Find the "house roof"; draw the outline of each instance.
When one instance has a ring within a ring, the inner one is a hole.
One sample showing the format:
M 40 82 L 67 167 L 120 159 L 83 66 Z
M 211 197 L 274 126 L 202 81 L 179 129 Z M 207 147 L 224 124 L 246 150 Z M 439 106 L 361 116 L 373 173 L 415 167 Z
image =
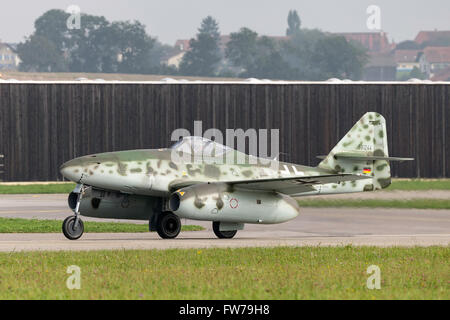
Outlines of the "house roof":
M 360 43 L 364 47 L 370 51 L 375 52 L 386 52 L 391 50 L 394 48 L 394 44 L 389 43 L 388 37 L 387 37 L 386 33 L 382 32 L 358 32 L 356 33 L 334 33 L 337 35 L 345 37 L 348 41 L 352 40 Z
M 177 40 L 175 44 L 176 49 L 177 49 L 181 51 L 189 51 L 190 49 L 190 40 Z
M 443 37 L 450 37 L 450 30 L 443 31 L 439 31 L 435 30 L 436 31 L 420 31 L 416 37 L 415 40 L 416 43 L 421 44 L 425 42 L 427 42 L 439 39 Z
M 425 58 L 429 63 L 450 63 L 450 47 L 427 47 L 423 50 Z
M 413 62 L 417 62 L 421 50 L 396 50 L 395 53 L 395 59 L 397 63 Z
M 0 48 L 9 48 L 12 52 L 16 53 L 16 51 L 11 45 L 6 43 L 1 43 L 0 41 Z

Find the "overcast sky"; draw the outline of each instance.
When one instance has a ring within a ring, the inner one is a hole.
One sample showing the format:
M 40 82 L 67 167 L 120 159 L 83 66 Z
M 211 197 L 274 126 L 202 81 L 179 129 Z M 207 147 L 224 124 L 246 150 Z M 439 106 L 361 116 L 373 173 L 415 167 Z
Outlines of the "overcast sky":
M 340 32 L 368 32 L 366 24 L 368 17 L 366 10 L 369 5 L 378 5 L 381 10 L 381 26 L 390 38 L 398 42 L 408 39 L 413 39 L 420 30 L 450 29 L 450 0 L 340 0 L 221 0 L 121 0 L 42 0 L 38 1 L 24 0 L 12 0 L 3 2 L 0 11 L 0 40 L 7 42 L 18 42 L 33 32 L 35 19 L 49 9 L 58 8 L 64 10 L 71 5 L 78 5 L 84 13 L 102 15 L 111 20 L 138 20 L 145 24 L 150 35 L 167 44 L 174 44 L 177 39 L 188 39 L 194 36 L 201 21 L 206 15 L 211 15 L 219 21 L 222 34 L 229 34 L 244 26 L 251 28 L 261 34 L 272 35 L 285 35 L 287 14 L 290 9 L 295 9 L 300 13 L 303 28 L 318 28 L 325 31 Z

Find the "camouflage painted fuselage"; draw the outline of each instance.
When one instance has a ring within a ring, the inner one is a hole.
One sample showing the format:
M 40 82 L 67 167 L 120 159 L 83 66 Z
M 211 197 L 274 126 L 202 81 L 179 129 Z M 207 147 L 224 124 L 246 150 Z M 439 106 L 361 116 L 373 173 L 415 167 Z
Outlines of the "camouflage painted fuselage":
M 257 164 L 250 164 L 250 158 L 246 157 L 246 164 L 222 164 L 212 163 L 214 159 L 194 159 L 187 163 L 175 163 L 172 159 L 172 149 L 160 149 L 158 150 L 137 150 L 98 154 L 75 159 L 66 163 L 61 167 L 61 171 L 64 176 L 74 182 L 91 186 L 100 189 L 118 191 L 123 193 L 161 197 L 167 197 L 179 187 L 202 183 L 213 182 L 243 181 L 274 178 L 312 176 L 345 172 L 339 169 L 339 171 L 317 167 L 310 167 L 280 162 L 268 164 L 265 158 L 265 165 L 256 159 Z M 337 184 L 321 185 L 315 186 L 315 191 L 310 191 L 301 195 L 307 195 L 323 193 L 339 193 L 363 191 L 371 183 L 366 180 Z M 362 172 L 362 166 L 355 171 Z M 350 170 L 346 172 L 354 172 Z
M 136 150 L 97 154 L 75 159 L 64 164 L 60 169 L 64 177 L 79 184 L 92 187 L 89 195 L 92 199 L 103 198 L 105 203 L 101 208 L 109 206 L 109 211 L 97 210 L 94 200 L 91 205 L 82 202 L 82 215 L 84 207 L 86 215 L 98 217 L 140 219 L 162 210 L 175 193 L 182 197 L 177 200 L 175 211 L 180 217 L 203 220 L 219 221 L 219 212 L 221 221 L 241 223 L 277 223 L 286 221 L 298 215 L 298 204 L 291 197 L 311 195 L 345 193 L 380 190 L 389 186 L 391 181 L 385 120 L 379 113 L 369 112 L 361 118 L 317 167 L 310 167 L 264 159 L 249 156 L 235 150 L 230 150 L 222 157 L 212 157 L 182 152 L 177 149 Z M 249 182 L 273 180 L 275 179 L 283 185 L 272 188 L 254 189 L 242 186 Z M 320 183 L 312 181 L 318 177 L 345 174 L 355 177 L 348 181 Z M 295 188 L 283 187 L 284 180 L 304 177 L 315 177 L 305 182 L 300 179 Z M 135 210 L 130 205 L 130 199 L 136 203 Z M 121 207 L 115 213 L 113 207 Z M 361 180 L 355 178 L 363 176 Z

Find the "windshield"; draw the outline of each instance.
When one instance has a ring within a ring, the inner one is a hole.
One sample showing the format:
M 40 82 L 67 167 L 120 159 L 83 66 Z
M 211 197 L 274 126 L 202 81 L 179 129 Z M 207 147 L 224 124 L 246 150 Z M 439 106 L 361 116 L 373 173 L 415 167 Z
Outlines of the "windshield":
M 200 156 L 215 157 L 221 156 L 226 153 L 232 150 L 231 148 L 202 137 L 195 136 L 193 137 L 186 137 L 181 140 L 174 145 L 173 145 L 171 149 L 176 150 L 183 153 L 192 154 Z

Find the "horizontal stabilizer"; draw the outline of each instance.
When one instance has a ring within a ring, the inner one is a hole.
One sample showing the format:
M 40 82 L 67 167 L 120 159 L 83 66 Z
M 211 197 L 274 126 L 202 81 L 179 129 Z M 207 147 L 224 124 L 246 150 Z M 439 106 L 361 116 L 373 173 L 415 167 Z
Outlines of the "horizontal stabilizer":
M 345 159 L 357 161 L 376 161 L 380 160 L 391 161 L 414 161 L 414 158 L 393 157 L 373 156 L 369 156 L 356 154 L 346 153 L 338 153 L 334 155 L 335 159 L 341 159 L 345 160 Z M 316 158 L 320 159 L 324 159 L 328 156 L 319 156 Z

